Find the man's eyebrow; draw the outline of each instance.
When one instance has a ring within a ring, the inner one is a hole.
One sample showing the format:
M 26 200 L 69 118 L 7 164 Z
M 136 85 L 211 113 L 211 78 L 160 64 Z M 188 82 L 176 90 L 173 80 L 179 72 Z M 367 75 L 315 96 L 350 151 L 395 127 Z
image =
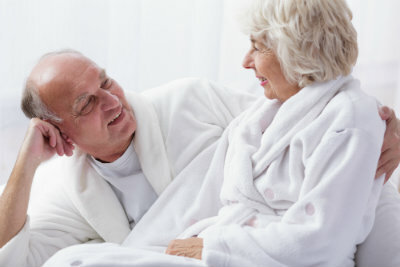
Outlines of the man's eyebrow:
M 100 80 L 104 80 L 107 75 L 105 69 L 101 69 L 100 73 L 99 74 L 99 78 Z
M 84 93 L 76 98 L 73 104 L 73 110 L 76 110 L 78 107 L 79 103 L 87 99 L 88 95 L 88 93 Z M 100 73 L 99 74 L 99 80 L 104 80 L 107 75 L 105 69 L 101 69 Z

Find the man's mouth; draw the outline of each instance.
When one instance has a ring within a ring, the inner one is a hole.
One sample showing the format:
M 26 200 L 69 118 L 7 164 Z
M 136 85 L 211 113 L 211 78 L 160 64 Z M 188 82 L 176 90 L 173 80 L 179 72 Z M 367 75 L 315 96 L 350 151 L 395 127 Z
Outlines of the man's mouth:
M 123 112 L 123 109 L 121 109 L 120 112 L 117 113 L 108 124 L 108 125 L 112 125 L 118 123 L 120 121 L 120 117 Z

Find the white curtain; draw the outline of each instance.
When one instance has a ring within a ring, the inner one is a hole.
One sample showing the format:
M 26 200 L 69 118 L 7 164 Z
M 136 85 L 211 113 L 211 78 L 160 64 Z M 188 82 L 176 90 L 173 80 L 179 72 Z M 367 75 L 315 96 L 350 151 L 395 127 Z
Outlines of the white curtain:
M 174 79 L 187 76 L 206 77 L 237 88 L 251 88 L 262 94 L 252 71 L 241 68 L 242 58 L 249 47 L 248 37 L 241 34 L 234 16 L 241 4 L 248 0 L 34 0 L 0 0 L 0 73 L 1 77 L 0 96 L 0 185 L 8 177 L 26 128 L 27 122 L 19 108 L 19 101 L 24 80 L 39 57 L 47 52 L 64 48 L 71 48 L 79 50 L 98 63 L 127 90 L 141 91 Z M 400 19 L 397 13 L 400 8 L 400 0 L 348 0 L 354 15 L 354 23 L 359 34 L 360 56 L 354 74 L 362 80 L 363 88 L 378 98 L 382 103 L 395 107 L 400 116 L 400 41 Z
M 358 63 L 354 70 L 355 74 L 362 82 L 363 88 L 371 94 L 375 96 L 383 103 L 395 108 L 398 113 L 400 113 L 400 54 L 399 50 L 400 44 L 400 18 L 398 12 L 400 9 L 400 1 L 396 0 L 350 0 L 349 3 L 352 9 L 354 17 L 354 23 L 358 32 L 360 52 L 359 56 Z
M 39 56 L 49 51 L 65 48 L 73 48 L 82 52 L 103 66 L 129 90 L 141 90 L 183 76 L 204 76 L 216 79 L 219 57 L 219 47 L 223 9 L 223 1 L 219 0 L 40 0 L 36 1 L 26 0 L 2 0 L 0 6 L 1 60 L 0 71 L 6 78 L 1 91 L 2 96 L 19 93 L 25 77 Z
M 400 1 L 396 0 L 348 0 L 354 16 L 354 23 L 359 35 L 358 39 L 360 51 L 358 62 L 354 70 L 354 75 L 360 79 L 363 89 L 380 100 L 380 102 L 394 108 L 398 118 L 400 115 L 400 17 L 398 12 L 400 9 Z M 399 185 L 400 171 L 399 167 L 394 174 L 392 180 Z
M 34 0 L 0 0 L 0 72 L 2 79 L 0 90 L 0 184 L 4 183 L 8 177 L 24 135 L 28 120 L 24 118 L 19 108 L 19 102 L 24 82 L 31 69 L 39 57 L 47 52 L 65 48 L 71 48 L 81 51 L 100 65 L 127 90 L 140 91 L 181 77 L 190 76 L 206 77 L 218 81 L 219 59 L 223 12 L 223 0 Z

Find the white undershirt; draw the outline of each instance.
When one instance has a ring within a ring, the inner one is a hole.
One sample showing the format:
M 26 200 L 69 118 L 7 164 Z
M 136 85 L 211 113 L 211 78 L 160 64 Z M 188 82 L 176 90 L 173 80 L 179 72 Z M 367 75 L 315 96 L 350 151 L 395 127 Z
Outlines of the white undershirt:
M 123 207 L 128 218 L 131 229 L 135 225 L 154 202 L 158 196 L 144 175 L 141 169 L 140 163 L 134 148 L 133 143 L 132 142 L 123 155 L 115 161 L 110 163 L 103 163 L 90 156 L 88 156 L 89 161 L 94 169 L 110 184 L 118 199 Z

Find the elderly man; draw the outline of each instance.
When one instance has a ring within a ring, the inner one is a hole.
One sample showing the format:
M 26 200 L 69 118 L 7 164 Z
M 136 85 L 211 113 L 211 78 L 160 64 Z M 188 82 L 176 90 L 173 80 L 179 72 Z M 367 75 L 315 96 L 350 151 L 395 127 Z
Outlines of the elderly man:
M 38 266 L 59 249 L 75 244 L 104 241 L 121 243 L 157 197 L 177 174 L 206 148 L 217 140 L 223 130 L 246 103 L 245 98 L 231 99 L 223 92 L 218 92 L 206 82 L 192 79 L 170 84 L 163 92 L 171 95 L 176 88 L 183 88 L 174 100 L 161 101 L 156 109 L 143 96 L 136 94 L 124 95 L 122 88 L 91 60 L 74 51 L 63 51 L 45 55 L 33 69 L 27 81 L 22 106 L 26 115 L 32 119 L 13 171 L 0 199 L 0 266 Z M 159 113 L 171 114 L 171 120 L 158 122 Z M 55 154 L 73 156 L 64 157 L 41 164 Z M 199 120 L 191 113 L 190 108 L 202 110 Z M 202 89 L 190 94 L 196 86 Z M 186 99 L 189 93 L 192 101 Z M 202 101 L 193 101 L 197 98 Z
M 248 95 L 234 97 L 229 93 L 203 81 L 189 80 L 168 85 L 161 95 L 175 96 L 163 101 L 159 94 L 154 100 L 154 106 L 143 96 L 135 94 L 125 96 L 122 88 L 91 60 L 74 51 L 63 51 L 45 55 L 33 69 L 28 79 L 22 104 L 25 114 L 32 119 L 12 173 L 0 199 L 0 266 L 39 266 L 58 250 L 75 244 L 105 242 L 121 243 L 140 219 L 175 176 L 179 175 L 196 158 L 203 157 L 203 151 L 207 151 L 205 158 L 212 154 L 213 146 L 231 120 L 254 99 Z M 380 172 L 391 173 L 399 160 L 398 141 L 394 142 L 397 131 L 397 123 L 393 114 L 389 117 L 389 123 L 386 144 L 389 149 L 384 148 Z M 42 164 L 56 153 L 60 156 L 65 155 L 73 157 L 59 159 Z M 205 166 L 209 159 L 200 159 Z M 181 89 L 178 94 L 175 87 Z

